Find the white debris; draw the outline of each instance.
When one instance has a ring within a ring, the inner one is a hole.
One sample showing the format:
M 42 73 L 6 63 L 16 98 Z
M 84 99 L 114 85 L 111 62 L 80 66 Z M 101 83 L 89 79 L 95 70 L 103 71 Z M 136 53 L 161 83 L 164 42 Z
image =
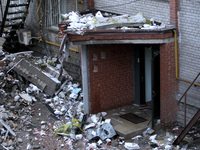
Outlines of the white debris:
M 99 116 L 98 118 L 96 114 L 93 114 L 91 117 L 92 122 L 96 124 L 99 120 Z
M 89 140 L 93 139 L 93 138 L 98 136 L 99 138 L 100 136 L 101 140 L 105 140 L 109 138 L 111 138 L 116 135 L 116 133 L 112 125 L 108 123 L 103 123 L 99 125 L 94 128 L 91 128 L 87 129 L 87 136 Z
M 84 130 L 86 130 L 92 127 L 95 127 L 96 124 L 95 123 L 91 123 L 87 125 L 84 127 Z
M 68 96 L 72 99 L 76 99 L 78 96 L 78 94 L 74 93 L 72 93 Z
M 17 140 L 20 144 L 21 143 L 23 142 L 22 138 L 18 138 Z
M 46 122 L 47 121 L 41 121 L 41 125 L 44 125 Z
M 111 123 L 111 119 L 107 119 L 106 118 L 105 123 L 109 123 L 110 124 Z
M 62 106 L 61 111 L 62 112 L 66 111 L 66 110 L 65 106 Z
M 21 93 L 19 94 L 21 97 L 22 98 L 28 102 L 32 102 L 32 97 L 27 93 Z
M 170 145 L 166 145 L 165 148 L 165 150 L 172 150 L 172 146 Z
M 157 138 L 157 134 L 150 136 L 149 139 L 151 142 L 156 143 L 157 143 L 156 136 Z
M 86 150 L 96 149 L 97 147 L 96 143 L 88 143 L 88 148 L 87 146 Z
M 98 143 L 100 145 L 103 143 L 102 140 L 98 140 L 97 144 Z
M 138 139 L 143 137 L 140 135 L 138 135 L 132 138 L 132 140 Z
M 47 127 L 44 125 L 42 125 L 41 128 L 43 130 Z
M 42 136 L 46 135 L 45 131 L 43 130 L 41 130 L 40 133 L 41 137 Z
M 26 149 L 27 150 L 31 150 L 31 145 L 32 144 L 28 143 Z
M 19 94 L 18 96 L 17 94 L 14 98 L 14 101 L 18 101 L 20 98 Z
M 77 107 L 77 111 L 80 112 L 84 111 L 83 110 L 84 104 L 83 102 L 80 102 Z
M 83 135 L 81 134 L 77 134 L 76 137 L 77 140 L 81 140 L 83 137 Z
M 111 139 L 106 139 L 107 144 L 108 143 L 111 142 Z
M 101 112 L 101 113 L 104 118 L 107 114 L 107 112 Z
M 63 115 L 63 113 L 57 109 L 53 112 L 57 115 Z
M 65 20 L 65 21 L 69 22 L 68 30 L 78 31 L 76 32 L 80 34 L 81 34 L 83 30 L 88 29 L 94 29 L 97 27 L 105 25 L 117 24 L 128 23 L 144 23 L 146 22 L 146 18 L 140 13 L 134 16 L 124 15 L 109 17 L 104 17 L 100 11 L 98 11 L 95 16 L 91 14 L 81 16 L 76 12 L 71 12 L 68 14 L 64 14 L 62 15 Z
M 52 101 L 52 99 L 45 99 L 45 103 L 51 103 Z
M 129 150 L 133 150 L 140 149 L 139 145 L 135 143 L 125 142 L 125 143 L 124 147 Z

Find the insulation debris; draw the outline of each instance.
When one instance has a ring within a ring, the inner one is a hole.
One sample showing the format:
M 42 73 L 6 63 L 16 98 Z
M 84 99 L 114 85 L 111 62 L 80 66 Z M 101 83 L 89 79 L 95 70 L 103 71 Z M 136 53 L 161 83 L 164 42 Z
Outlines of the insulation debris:
M 162 29 L 165 28 L 165 24 L 161 23 L 157 24 L 156 23 L 153 19 L 150 20 L 146 19 L 142 13 L 139 13 L 135 15 L 130 15 L 126 14 L 122 15 L 113 15 L 107 16 L 102 13 L 99 10 L 95 15 L 91 13 L 87 14 L 81 15 L 77 12 L 72 12 L 74 11 L 71 12 L 66 14 L 62 14 L 62 18 L 63 20 L 62 24 L 66 24 L 66 31 L 64 32 L 72 31 L 76 32 L 78 34 L 84 34 L 85 29 L 86 30 L 101 29 L 114 29 L 119 28 L 124 30 L 125 29 L 129 29 L 136 28 L 152 30 Z

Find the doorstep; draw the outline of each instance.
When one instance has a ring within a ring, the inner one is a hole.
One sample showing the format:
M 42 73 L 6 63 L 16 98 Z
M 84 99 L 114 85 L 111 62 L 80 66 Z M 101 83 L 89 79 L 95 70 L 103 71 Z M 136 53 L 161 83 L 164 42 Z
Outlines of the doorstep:
M 107 112 L 107 117 L 106 115 L 105 119 L 111 119 L 111 123 L 113 126 L 116 132 L 119 136 L 123 136 L 125 139 L 129 139 L 134 137 L 138 135 L 141 135 L 147 128 L 151 126 L 151 121 L 150 123 L 151 117 L 151 110 L 147 108 L 145 109 L 140 110 L 138 106 L 134 105 L 128 105 L 130 106 L 126 106 L 108 111 Z M 136 115 L 140 117 L 145 119 L 147 121 L 144 121 L 140 123 L 134 123 L 125 119 L 119 116 L 129 113 L 131 113 Z

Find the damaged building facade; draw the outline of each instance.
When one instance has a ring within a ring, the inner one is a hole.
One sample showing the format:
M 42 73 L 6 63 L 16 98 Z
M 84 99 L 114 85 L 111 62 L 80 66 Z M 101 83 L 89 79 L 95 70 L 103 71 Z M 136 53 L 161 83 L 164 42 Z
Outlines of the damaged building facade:
M 81 36 L 69 33 L 69 38 L 72 43 L 82 45 L 81 57 L 82 59 L 82 75 L 85 104 L 85 110 L 94 113 L 100 111 L 111 109 L 125 105 L 133 104 L 144 104 L 150 101 L 154 101 L 154 113 L 155 117 L 160 117 L 162 122 L 167 124 L 172 123 L 177 121 L 182 124 L 189 121 L 195 114 L 199 108 L 198 101 L 198 86 L 192 86 L 188 92 L 186 98 L 187 105 L 184 109 L 184 101 L 178 102 L 184 93 L 198 74 L 198 51 L 199 45 L 197 41 L 199 40 L 198 16 L 199 2 L 197 1 L 172 0 L 168 1 L 164 0 L 158 1 L 147 1 L 141 0 L 139 1 L 122 2 L 114 1 L 95 1 L 95 7 L 97 10 L 122 14 L 136 14 L 141 11 L 145 17 L 150 18 L 159 22 L 163 22 L 167 25 L 170 24 L 174 26 L 168 33 L 163 32 L 159 33 L 148 31 L 141 33 L 131 33 L 128 31 L 121 31 L 99 30 L 93 30 L 86 32 Z M 155 65 L 151 65 L 151 61 L 157 59 Z M 198 85 L 198 78 L 194 85 Z M 159 97 L 157 102 L 156 96 Z
M 38 37 L 39 29 L 38 21 L 40 20 L 44 34 L 44 39 L 48 41 L 47 45 L 52 55 L 59 55 L 59 48 L 62 38 L 60 38 L 58 25 L 62 20 L 61 14 L 73 11 L 84 11 L 88 8 L 102 11 L 110 13 L 135 15 L 140 12 L 147 18 L 163 23 L 168 27 L 164 30 L 127 31 L 123 30 L 94 30 L 88 31 L 83 35 L 69 34 L 70 46 L 69 56 L 69 61 L 65 63 L 65 68 L 77 79 L 82 80 L 83 84 L 85 111 L 88 113 L 94 113 L 126 105 L 135 104 L 141 105 L 146 104 L 152 101 L 152 97 L 156 95 L 154 102 L 155 117 L 161 118 L 162 123 L 172 123 L 177 121 L 182 124 L 184 123 L 184 104 L 183 100 L 178 106 L 177 102 L 194 79 L 198 73 L 199 63 L 199 30 L 199 11 L 200 4 L 198 0 L 141 0 L 137 1 L 133 0 L 127 2 L 115 1 L 113 0 L 109 1 L 103 0 L 99 1 L 95 0 L 81 1 L 60 1 L 54 4 L 47 1 L 33 1 L 30 6 L 26 22 L 26 28 L 30 29 L 33 37 Z M 187 123 L 191 119 L 199 108 L 198 97 L 199 84 L 198 79 L 195 83 L 187 94 Z M 38 48 L 37 51 L 45 53 L 41 40 L 36 40 Z M 155 65 L 151 65 L 152 60 L 155 60 Z M 39 15 L 34 10 L 40 10 Z

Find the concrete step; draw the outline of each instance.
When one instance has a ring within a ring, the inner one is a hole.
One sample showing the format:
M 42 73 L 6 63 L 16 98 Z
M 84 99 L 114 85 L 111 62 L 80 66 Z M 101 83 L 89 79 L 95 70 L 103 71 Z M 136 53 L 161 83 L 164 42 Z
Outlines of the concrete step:
M 128 105 L 130 106 L 127 106 L 120 108 L 108 111 L 107 112 L 107 116 L 105 117 L 111 119 L 111 123 L 113 126 L 117 134 L 124 137 L 126 139 L 130 139 L 138 135 L 142 135 L 145 130 L 149 127 L 151 126 L 151 121 L 150 123 L 151 117 L 151 111 L 148 109 L 140 111 L 138 107 L 137 107 L 133 105 Z M 121 117 L 120 116 L 127 113 L 131 113 L 136 115 L 142 118 L 146 119 L 146 121 L 139 123 L 133 123 Z

